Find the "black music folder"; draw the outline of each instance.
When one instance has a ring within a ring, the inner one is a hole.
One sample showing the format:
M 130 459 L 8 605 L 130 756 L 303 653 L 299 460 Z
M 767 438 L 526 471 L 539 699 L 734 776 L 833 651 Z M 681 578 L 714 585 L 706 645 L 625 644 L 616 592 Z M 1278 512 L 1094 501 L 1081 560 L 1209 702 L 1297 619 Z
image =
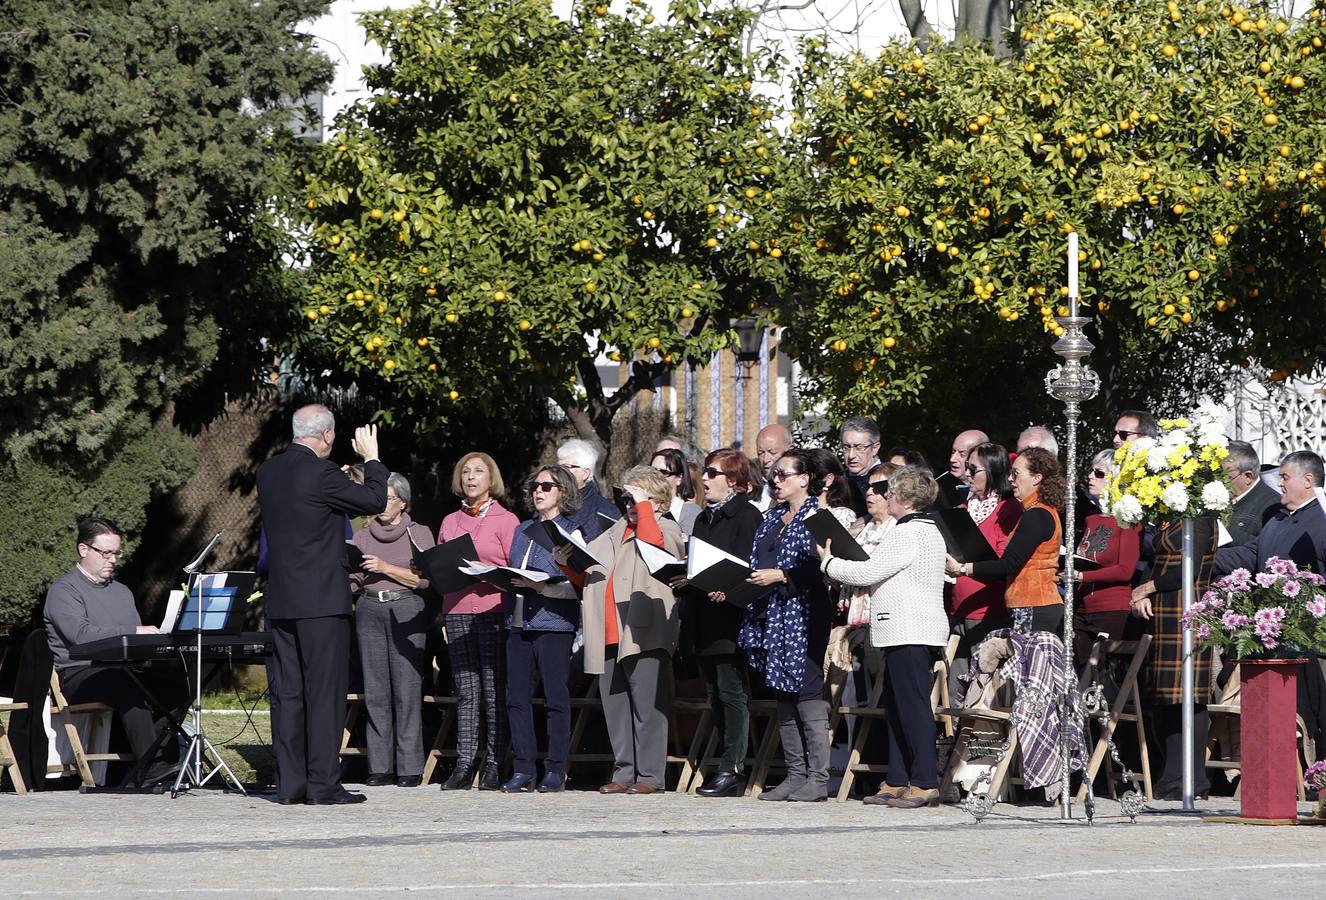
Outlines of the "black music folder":
M 752 572 L 750 566 L 744 561 L 699 538 L 691 537 L 688 547 L 686 575 L 689 584 L 704 593 L 719 591 L 725 594 L 725 601 L 739 607 L 745 607 L 769 593 L 772 588 L 752 584 L 747 580 Z
M 682 559 L 678 559 L 665 550 L 638 539 L 632 539 L 637 551 L 654 578 L 668 584 L 673 578 L 686 574 L 686 562 Z
M 827 542 L 831 542 L 830 551 L 833 556 L 853 561 L 866 561 L 871 557 L 828 509 L 820 509 L 803 521 L 818 545 L 823 545 Z
M 965 508 L 957 507 L 932 511 L 930 515 L 938 527 L 946 542 L 948 553 L 959 562 L 970 563 L 996 560 L 998 556 Z
M 459 537 L 425 550 L 414 544 L 414 563 L 420 574 L 429 580 L 431 588 L 440 594 L 444 594 L 464 589 L 473 584 L 476 578 L 461 571 L 461 567 L 468 565 L 468 560 L 478 558 L 477 550 L 470 535 L 464 534 Z
M 597 558 L 589 549 L 588 545 L 579 535 L 579 530 L 574 534 L 568 533 L 555 520 L 545 520 L 539 523 L 541 527 L 533 529 L 529 532 L 532 540 L 551 551 L 560 546 L 568 546 L 572 547 L 568 565 L 578 572 L 585 572 L 595 565 L 608 567 L 607 563 Z

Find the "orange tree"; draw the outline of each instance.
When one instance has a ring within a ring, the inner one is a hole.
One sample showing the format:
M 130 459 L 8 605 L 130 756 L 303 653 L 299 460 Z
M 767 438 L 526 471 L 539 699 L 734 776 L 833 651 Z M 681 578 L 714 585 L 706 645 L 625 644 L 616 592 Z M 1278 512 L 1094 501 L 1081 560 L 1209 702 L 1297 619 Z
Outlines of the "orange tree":
M 1082 302 L 1096 319 L 1097 365 L 1106 375 L 1106 391 L 1125 391 L 1120 374 L 1156 378 L 1138 360 L 1181 362 L 1199 350 L 1226 364 L 1253 361 L 1284 374 L 1312 363 L 1326 352 L 1325 266 L 1326 128 L 1323 14 L 1320 4 L 1300 21 L 1285 21 L 1268 6 L 1146 1 L 1138 3 L 1050 3 L 1024 7 L 1015 55 L 1004 60 L 971 45 L 939 45 L 922 54 L 908 44 L 891 44 L 875 60 L 832 58 L 810 47 L 798 90 L 793 134 L 805 143 L 806 170 L 790 203 L 782 242 L 804 285 L 800 302 L 786 311 L 790 343 L 811 376 L 812 393 L 830 402 L 831 415 L 920 407 L 923 388 L 987 370 L 992 357 L 1016 355 L 1036 395 L 1066 295 L 1066 233 L 1081 233 Z M 1036 359 L 1020 348 L 1040 346 Z
M 337 120 L 334 137 L 303 174 L 312 284 L 302 311 L 308 323 L 300 348 L 307 365 L 330 364 L 385 401 L 381 417 L 435 426 L 477 413 L 496 419 L 522 398 L 550 398 L 566 411 L 583 435 L 609 443 L 613 411 L 670 367 L 706 357 L 731 339 L 731 319 L 761 301 L 784 268 L 776 238 L 751 250 L 743 233 L 751 217 L 770 208 L 785 165 L 770 106 L 752 93 L 752 82 L 768 73 L 742 52 L 740 38 L 749 13 L 710 10 L 679 0 L 664 23 L 637 4 L 616 15 L 604 5 L 579 4 L 570 21 L 555 17 L 544 0 L 462 0 L 364 16 L 368 36 L 385 49 L 388 61 L 365 72 L 371 95 Z M 625 387 L 606 397 L 594 365 L 601 353 L 634 362 Z

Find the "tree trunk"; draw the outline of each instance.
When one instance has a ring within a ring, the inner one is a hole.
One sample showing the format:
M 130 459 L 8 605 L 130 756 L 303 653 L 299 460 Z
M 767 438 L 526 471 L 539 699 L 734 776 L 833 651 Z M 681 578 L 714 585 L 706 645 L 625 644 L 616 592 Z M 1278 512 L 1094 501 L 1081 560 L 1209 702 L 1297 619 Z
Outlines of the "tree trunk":
M 934 29 L 925 17 L 923 8 L 920 0 L 898 0 L 899 8 L 905 23 L 912 37 L 921 49 L 925 49 L 930 42 L 934 33 Z
M 668 367 L 665 363 L 638 359 L 632 362 L 631 374 L 622 386 L 617 389 L 611 397 L 606 396 L 593 358 L 583 358 L 578 364 L 578 378 L 585 391 L 585 399 L 579 403 L 567 400 L 561 406 L 580 437 L 603 446 L 601 459 L 606 461 L 610 453 L 613 440 L 613 422 L 616 412 L 642 390 L 650 390 L 654 381 L 658 379 Z
M 1007 40 L 1007 34 L 1012 22 L 1012 0 L 960 0 L 955 26 L 958 37 L 965 36 L 976 42 L 988 42 L 997 56 L 1006 57 L 1010 52 Z

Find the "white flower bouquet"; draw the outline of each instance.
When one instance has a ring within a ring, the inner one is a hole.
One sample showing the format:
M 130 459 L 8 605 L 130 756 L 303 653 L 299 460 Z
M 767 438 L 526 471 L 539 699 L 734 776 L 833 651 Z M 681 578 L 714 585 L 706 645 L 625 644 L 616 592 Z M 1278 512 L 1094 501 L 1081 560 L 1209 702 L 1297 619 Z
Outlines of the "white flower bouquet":
M 1159 524 L 1184 518 L 1225 514 L 1231 506 L 1231 495 L 1222 463 L 1228 454 L 1228 442 L 1222 427 L 1222 409 L 1207 400 L 1188 417 L 1160 421 L 1161 433 L 1158 438 L 1140 438 L 1117 449 L 1103 496 L 1105 511 L 1126 528 L 1141 523 Z

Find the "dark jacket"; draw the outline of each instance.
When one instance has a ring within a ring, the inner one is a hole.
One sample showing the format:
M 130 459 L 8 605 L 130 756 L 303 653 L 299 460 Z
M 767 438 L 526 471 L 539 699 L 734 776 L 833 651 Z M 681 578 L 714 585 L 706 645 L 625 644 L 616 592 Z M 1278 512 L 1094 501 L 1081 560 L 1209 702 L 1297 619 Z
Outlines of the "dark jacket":
M 693 588 L 686 588 L 681 593 L 681 633 L 679 643 L 680 652 L 686 655 L 704 656 L 737 653 L 736 637 L 741 625 L 742 609 L 728 602 L 714 603 L 705 593 Z M 706 508 L 701 512 L 694 525 L 693 536 L 743 559 L 749 558 L 755 534 L 764 517 L 746 497 L 737 495 L 717 510 Z
M 580 601 L 573 588 L 571 597 L 554 597 L 532 591 L 518 591 L 515 598 L 519 601 L 524 631 L 574 632 L 580 621 Z M 541 519 L 536 516 L 520 524 L 514 535 L 509 556 L 510 566 L 544 572 L 562 578 L 563 574 L 549 551 L 531 539 L 530 534 L 533 529 L 542 528 Z M 576 527 L 567 516 L 560 515 L 554 520 L 569 532 Z M 513 625 L 514 602 L 505 614 L 505 624 L 509 629 Z M 595 534 L 585 538 L 592 541 Z
M 355 484 L 330 460 L 322 459 L 306 446 L 294 444 L 262 465 L 256 476 L 262 523 L 270 549 L 269 577 L 265 592 L 266 616 L 275 619 L 311 618 L 351 614 L 351 592 L 345 537 L 345 515 L 376 514 L 386 507 L 388 469 L 377 459 L 364 463 L 364 485 Z
M 1291 560 L 1300 568 L 1308 568 L 1321 575 L 1326 564 L 1326 512 L 1315 498 L 1292 513 L 1282 506 L 1265 524 L 1256 538 L 1240 546 L 1222 548 L 1216 555 L 1216 575 L 1223 575 L 1241 567 L 1255 573 L 1263 571 L 1267 560 L 1272 557 Z
M 951 474 L 951 472 L 945 471 L 935 477 L 939 490 L 935 504 L 935 508 L 955 508 L 967 501 L 970 492 L 967 483 Z
M 1259 479 L 1254 486 L 1233 504 L 1227 529 L 1232 539 L 1231 546 L 1240 546 L 1257 538 L 1263 527 L 1265 520 L 1275 514 L 1275 508 L 1281 504 L 1281 496 L 1277 491 Z
M 591 478 L 581 490 L 582 507 L 574 516 L 567 517 L 580 531 L 587 542 L 594 539 L 608 529 L 614 521 L 622 517 L 622 513 L 612 501 L 602 496 L 595 481 Z

